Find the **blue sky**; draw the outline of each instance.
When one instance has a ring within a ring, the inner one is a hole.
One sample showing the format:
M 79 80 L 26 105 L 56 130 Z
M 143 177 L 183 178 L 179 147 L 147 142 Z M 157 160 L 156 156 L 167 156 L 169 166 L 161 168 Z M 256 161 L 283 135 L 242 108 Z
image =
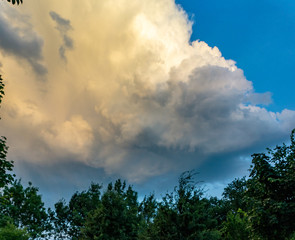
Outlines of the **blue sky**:
M 251 160 L 251 154 L 287 141 L 291 131 L 295 126 L 295 100 L 293 94 L 295 39 L 295 3 L 291 1 L 185 1 L 179 1 L 185 12 L 177 8 L 173 0 L 115 0 L 103 0 L 42 1 L 30 0 L 17 7 L 0 0 L 0 72 L 5 80 L 5 96 L 1 109 L 1 135 L 7 136 L 9 148 L 9 159 L 14 159 L 17 176 L 38 186 L 49 203 L 64 197 L 69 197 L 74 191 L 86 189 L 92 181 L 107 183 L 118 178 L 125 179 L 143 193 L 154 191 L 160 194 L 173 187 L 182 171 L 195 169 L 200 172 L 199 179 L 204 181 L 210 189 L 209 195 L 220 194 L 224 186 L 236 177 L 246 176 Z
M 217 46 L 220 50 L 226 59 L 232 59 L 237 62 L 237 66 L 243 70 L 247 79 L 253 82 L 256 92 L 271 92 L 273 101 L 267 108 L 275 111 L 279 111 L 285 108 L 291 109 L 295 109 L 295 97 L 293 90 L 295 75 L 294 67 L 295 47 L 295 2 L 290 0 L 277 1 L 271 0 L 246 0 L 238 1 L 230 0 L 220 1 L 216 0 L 200 1 L 178 0 L 177 2 L 185 9 L 189 16 L 194 22 L 192 40 L 199 39 L 209 44 L 209 46 Z

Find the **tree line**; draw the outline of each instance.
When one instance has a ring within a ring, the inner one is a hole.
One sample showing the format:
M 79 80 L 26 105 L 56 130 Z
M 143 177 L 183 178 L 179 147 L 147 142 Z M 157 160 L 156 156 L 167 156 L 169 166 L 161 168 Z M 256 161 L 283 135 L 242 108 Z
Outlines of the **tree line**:
M 63 199 L 54 204 L 54 209 L 46 208 L 37 188 L 30 183 L 25 188 L 22 183 L 13 173 L 13 162 L 6 159 L 8 148 L 5 137 L 0 138 L 0 240 L 57 239 L 88 240 L 86 239 L 109 240 L 215 240 L 221 239 L 234 240 L 258 239 L 275 240 L 295 240 L 295 130 L 291 132 L 290 145 L 283 144 L 272 149 L 267 149 L 267 153 L 253 154 L 248 177 L 239 178 L 234 180 L 225 188 L 221 199 L 214 197 L 205 197 L 204 192 L 196 180 L 196 172 L 188 171 L 180 175 L 177 185 L 172 192 L 165 194 L 161 199 L 157 199 L 153 194 L 147 195 L 139 202 L 138 194 L 132 187 L 119 179 L 103 188 L 101 184 L 92 183 L 88 190 L 74 193 L 68 202 Z M 4 85 L 0 75 L 0 105 L 4 94 Z

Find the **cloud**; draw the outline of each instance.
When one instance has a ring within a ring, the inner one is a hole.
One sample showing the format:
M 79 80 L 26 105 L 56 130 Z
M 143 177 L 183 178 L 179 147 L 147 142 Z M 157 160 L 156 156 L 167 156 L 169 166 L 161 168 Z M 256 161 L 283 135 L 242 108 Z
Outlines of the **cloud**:
M 73 29 L 70 23 L 70 21 L 63 18 L 59 16 L 56 12 L 52 11 L 49 13 L 52 19 L 53 20 L 57 23 L 57 27 L 56 28 L 59 32 L 63 40 L 63 44 L 60 46 L 59 51 L 60 55 L 62 59 L 66 60 L 66 58 L 65 54 L 66 50 L 70 50 L 73 49 L 73 40 L 67 35 L 68 31 Z
M 258 104 L 264 105 L 268 105 L 272 103 L 272 93 L 268 92 L 264 93 L 257 93 L 253 92 L 251 93 L 246 97 L 249 101 L 251 104 L 256 105 L 260 105 Z
M 5 54 L 9 55 L 13 55 L 16 59 L 20 60 L 24 60 L 29 63 L 35 72 L 40 75 L 44 75 L 47 71 L 46 67 L 42 63 L 42 53 L 43 41 L 37 33 L 33 30 L 33 26 L 30 24 L 30 20 L 28 16 L 18 13 L 17 11 L 10 8 L 5 8 L 3 5 L 3 9 L 0 14 L 0 51 Z
M 143 184 L 163 176 L 167 179 L 185 170 L 196 168 L 207 173 L 207 180 L 212 182 L 231 176 L 247 164 L 242 159 L 257 150 L 263 149 L 286 138 L 295 122 L 295 111 L 285 110 L 279 113 L 269 111 L 261 105 L 270 102 L 270 93 L 256 94 L 251 82 L 246 79 L 242 70 L 237 68 L 234 61 L 224 59 L 217 47 L 211 47 L 201 41 L 190 42 L 191 28 L 192 24 L 183 10 L 171 0 L 160 0 L 138 1 L 134 0 L 104 1 L 86 0 L 82 2 L 77 0 L 63 2 L 53 1 L 39 3 L 42 7 L 35 9 L 28 2 L 24 7 L 23 12 L 30 12 L 34 28 L 44 41 L 44 61 L 48 67 L 48 81 L 36 85 L 24 68 L 9 58 L 3 60 L 4 72 L 8 81 L 2 117 L 1 132 L 8 137 L 11 158 L 20 163 L 51 169 L 76 163 L 87 168 L 99 169 L 103 176 L 121 177 L 133 183 Z M 52 28 L 50 20 L 39 21 L 40 16 L 48 16 L 49 10 L 51 18 L 57 23 L 58 34 Z M 65 53 L 73 41 L 75 46 L 67 57 L 67 65 L 60 64 Z M 62 36 L 64 49 L 58 55 L 55 50 L 60 44 L 58 36 Z M 213 174 L 221 168 L 227 170 L 220 174 Z M 37 50 L 41 44 L 36 41 Z M 72 28 L 71 37 L 67 35 Z M 68 171 L 66 166 L 62 174 Z M 19 54 L 16 48 L 14 55 Z

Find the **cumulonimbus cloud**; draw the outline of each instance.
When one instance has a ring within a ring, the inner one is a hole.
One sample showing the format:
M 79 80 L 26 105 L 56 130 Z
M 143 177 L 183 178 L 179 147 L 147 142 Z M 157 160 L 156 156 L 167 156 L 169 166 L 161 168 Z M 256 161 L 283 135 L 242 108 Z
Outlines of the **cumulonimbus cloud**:
M 262 143 L 266 138 L 273 142 L 286 136 L 294 126 L 295 112 L 291 110 L 284 110 L 280 113 L 271 112 L 262 106 L 270 101 L 270 94 L 255 94 L 251 82 L 246 79 L 242 70 L 237 68 L 234 61 L 224 59 L 217 47 L 211 47 L 201 41 L 190 42 L 192 24 L 188 19 L 186 13 L 172 0 L 137 0 L 100 1 L 92 0 L 64 2 L 54 0 L 40 3 L 42 7 L 33 10 L 37 1 L 28 2 L 23 11 L 31 13 L 33 23 L 32 28 L 44 40 L 44 60 L 48 69 L 48 81 L 36 86 L 32 76 L 8 57 L 3 58 L 5 76 L 8 81 L 3 109 L 1 130 L 10 140 L 12 159 L 43 164 L 70 159 L 97 168 L 103 169 L 106 174 L 119 175 L 132 181 L 137 182 L 171 171 L 179 171 L 200 166 L 207 160 L 219 155 L 236 154 L 238 158 L 242 153 Z M 59 34 L 66 36 L 72 25 L 74 29 L 70 34 L 76 46 L 67 55 L 67 66 L 56 53 L 59 47 Z M 41 42 L 37 40 L 29 43 L 38 46 L 35 55 L 40 57 Z M 59 33 L 55 31 L 52 19 L 58 24 Z M 43 22 L 37 21 L 40 16 L 49 16 Z M 19 49 L 12 45 L 9 49 Z

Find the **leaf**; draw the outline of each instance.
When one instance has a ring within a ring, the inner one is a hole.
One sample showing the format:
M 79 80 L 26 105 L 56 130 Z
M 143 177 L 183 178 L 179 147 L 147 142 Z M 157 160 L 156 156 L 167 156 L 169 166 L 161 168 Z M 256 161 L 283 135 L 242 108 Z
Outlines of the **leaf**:
M 14 5 L 16 2 L 19 6 L 20 2 L 22 5 L 23 1 L 21 0 L 14 0 L 10 1 L 12 0 L 8 0 L 6 1 L 10 2 Z

